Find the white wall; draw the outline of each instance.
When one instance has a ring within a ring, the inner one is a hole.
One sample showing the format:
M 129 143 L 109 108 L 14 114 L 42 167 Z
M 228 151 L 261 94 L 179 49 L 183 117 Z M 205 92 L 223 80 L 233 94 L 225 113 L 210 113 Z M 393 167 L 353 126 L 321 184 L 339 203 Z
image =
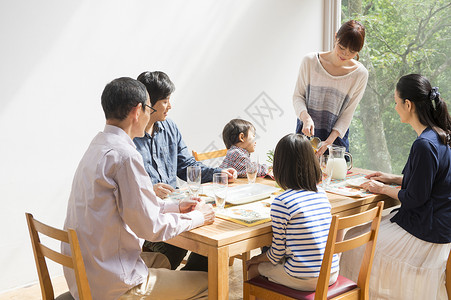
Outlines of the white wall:
M 33 213 L 36 218 L 58 227 L 62 227 L 72 178 L 79 160 L 94 135 L 103 128 L 104 118 L 100 103 L 100 95 L 106 83 L 117 77 L 124 76 L 135 77 L 143 71 L 160 70 L 166 72 L 176 85 L 170 117 L 178 123 L 187 145 L 199 151 L 224 147 L 220 135 L 225 123 L 238 116 L 253 122 L 257 128 L 259 153 L 262 159 L 281 137 L 295 128 L 295 117 L 290 103 L 301 57 L 308 52 L 320 49 L 322 45 L 323 1 L 295 0 L 257 0 L 215 1 L 203 0 L 155 1 L 81 0 L 77 1 L 45 0 L 38 1 L 2 0 L 0 4 L 0 158 L 0 197 L 1 201 L 0 224 L 0 292 L 37 281 L 37 276 L 24 215 L 25 211 Z M 258 108 L 264 117 L 256 115 Z

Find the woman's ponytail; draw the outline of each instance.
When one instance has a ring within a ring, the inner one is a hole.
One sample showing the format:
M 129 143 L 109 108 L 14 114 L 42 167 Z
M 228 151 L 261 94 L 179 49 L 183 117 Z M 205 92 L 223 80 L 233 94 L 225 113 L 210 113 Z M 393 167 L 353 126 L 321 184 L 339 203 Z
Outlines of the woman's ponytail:
M 451 146 L 451 117 L 448 111 L 446 103 L 440 98 L 440 94 L 438 91 L 438 87 L 433 87 L 430 92 L 429 98 L 431 101 L 434 108 L 433 115 L 436 126 L 431 126 L 437 133 L 444 144 Z

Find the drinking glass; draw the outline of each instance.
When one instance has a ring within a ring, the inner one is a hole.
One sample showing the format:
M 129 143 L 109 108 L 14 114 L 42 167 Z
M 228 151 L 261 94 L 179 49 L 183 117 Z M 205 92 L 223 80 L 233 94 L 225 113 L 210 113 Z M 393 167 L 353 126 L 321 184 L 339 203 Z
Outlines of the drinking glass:
M 195 198 L 199 197 L 198 196 L 198 193 L 201 186 L 201 170 L 200 166 L 188 166 L 187 171 L 187 181 L 191 196 Z
M 228 179 L 228 178 L 227 174 L 220 173 L 216 173 L 214 174 L 213 175 L 213 187 L 215 198 L 215 203 L 218 210 L 223 210 L 224 208 L 227 195 Z
M 251 184 L 255 183 L 258 171 L 258 159 L 257 155 L 255 155 L 251 154 L 246 162 L 246 172 L 248 180 L 248 183 Z
M 324 190 L 326 190 L 330 184 L 333 172 L 333 168 L 334 166 L 332 162 L 333 159 L 329 159 L 329 156 L 326 154 L 324 154 L 320 156 L 320 166 L 322 173 L 322 185 Z

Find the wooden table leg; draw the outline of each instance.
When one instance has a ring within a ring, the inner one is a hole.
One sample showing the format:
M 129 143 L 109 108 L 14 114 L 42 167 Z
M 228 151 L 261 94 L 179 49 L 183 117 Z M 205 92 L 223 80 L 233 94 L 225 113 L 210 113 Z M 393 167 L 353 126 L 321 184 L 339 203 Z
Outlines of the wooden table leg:
M 224 299 L 228 299 L 229 289 L 229 251 L 228 247 L 223 247 L 221 248 L 210 248 L 208 256 L 208 289 L 209 299 L 220 300 Z

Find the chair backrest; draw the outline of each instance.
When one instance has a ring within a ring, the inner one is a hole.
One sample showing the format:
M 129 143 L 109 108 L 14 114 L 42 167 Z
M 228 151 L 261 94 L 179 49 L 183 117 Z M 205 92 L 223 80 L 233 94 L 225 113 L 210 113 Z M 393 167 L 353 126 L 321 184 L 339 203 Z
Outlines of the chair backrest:
M 55 299 L 53 287 L 46 262 L 46 257 L 61 265 L 74 269 L 78 290 L 80 300 L 90 300 L 92 299 L 89 285 L 76 232 L 72 229 L 62 230 L 44 224 L 34 219 L 32 214 L 26 212 L 26 217 L 33 249 L 37 269 L 41 288 L 42 296 L 44 300 L 51 300 Z M 68 243 L 71 249 L 71 256 L 68 256 L 49 248 L 40 242 L 39 233 L 45 235 L 58 241 Z
M 321 267 L 315 294 L 315 299 L 326 299 L 327 295 L 333 254 L 340 253 L 359 247 L 366 244 L 364 255 L 362 260 L 358 278 L 357 285 L 362 295 L 361 299 L 369 299 L 369 282 L 371 270 L 381 218 L 381 214 L 383 209 L 383 201 L 380 201 L 373 209 L 354 215 L 346 217 L 333 216 L 332 219 L 329 234 Z M 360 235 L 346 240 L 337 241 L 337 231 L 369 223 L 367 222 L 371 222 L 370 230 Z
M 196 161 L 202 161 L 204 160 L 216 158 L 226 156 L 227 152 L 227 149 L 222 149 L 220 150 L 212 151 L 210 152 L 198 153 L 194 151 L 192 151 L 193 157 L 194 157 Z

